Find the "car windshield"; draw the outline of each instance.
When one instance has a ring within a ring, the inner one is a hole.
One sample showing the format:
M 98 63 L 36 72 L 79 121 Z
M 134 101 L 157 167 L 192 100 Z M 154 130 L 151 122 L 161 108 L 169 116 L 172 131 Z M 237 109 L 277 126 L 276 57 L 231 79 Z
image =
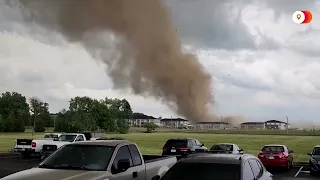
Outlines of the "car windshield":
M 166 144 L 165 143 L 165 147 L 186 147 L 187 145 L 187 144 L 186 140 L 168 140 Z
M 217 145 L 213 145 L 210 150 L 217 151 L 233 151 L 233 145 L 225 144 L 215 144 Z
M 320 147 L 315 147 L 317 148 L 314 148 L 312 155 L 320 155 Z
M 240 166 L 239 164 L 228 164 L 206 163 L 195 163 L 185 162 L 181 162 L 176 164 L 165 174 L 161 180 L 198 180 L 196 179 L 203 180 L 240 180 L 241 175 Z
M 264 146 L 262 150 L 260 151 L 265 152 L 284 152 L 284 148 L 281 146 Z
M 91 170 L 98 171 L 106 170 L 114 150 L 114 147 L 109 146 L 87 145 L 79 145 L 74 144 L 72 145 L 68 145 L 64 146 L 58 150 L 53 154 L 46 159 L 38 166 L 39 168 L 62 169 L 87 170 Z
M 78 136 L 76 135 L 61 135 L 58 139 L 58 141 L 64 141 L 73 142 L 76 137 Z

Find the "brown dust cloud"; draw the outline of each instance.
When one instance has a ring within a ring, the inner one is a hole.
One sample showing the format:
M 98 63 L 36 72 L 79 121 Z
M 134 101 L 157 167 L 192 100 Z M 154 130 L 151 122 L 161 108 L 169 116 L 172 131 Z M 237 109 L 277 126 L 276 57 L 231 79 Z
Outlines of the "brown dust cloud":
M 107 67 L 106 73 L 111 78 L 116 89 L 132 89 L 135 94 L 156 98 L 165 104 L 180 115 L 194 122 L 201 121 L 206 121 L 211 119 L 208 112 L 208 103 L 212 102 L 213 98 L 211 92 L 211 76 L 206 72 L 193 54 L 188 54 L 183 52 L 182 44 L 178 33 L 174 27 L 171 19 L 169 9 L 165 6 L 161 0 L 56 0 L 52 1 L 46 0 L 19 0 L 14 3 L 10 1 L 12 5 L 19 7 L 24 19 L 28 22 L 42 26 L 44 28 L 61 33 L 70 43 L 79 43 L 94 57 L 102 61 Z M 105 41 L 103 33 L 107 31 L 112 32 L 115 36 L 110 46 L 110 41 Z M 111 53 L 112 48 L 116 49 L 118 53 Z

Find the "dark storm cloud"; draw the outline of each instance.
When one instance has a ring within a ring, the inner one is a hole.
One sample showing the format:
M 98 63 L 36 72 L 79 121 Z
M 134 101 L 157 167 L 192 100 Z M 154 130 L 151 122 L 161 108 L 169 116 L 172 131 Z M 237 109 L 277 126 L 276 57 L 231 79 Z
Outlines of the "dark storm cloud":
M 248 48 L 250 49 L 255 47 L 254 39 L 251 35 L 247 30 L 246 26 L 237 18 L 230 21 L 228 14 L 230 10 L 225 6 L 226 4 L 220 1 L 204 0 L 192 0 L 194 1 L 178 0 L 172 1 L 170 0 L 166 0 L 167 5 L 171 8 L 172 13 L 175 24 L 182 37 L 185 42 L 214 48 L 229 49 L 234 50 L 232 49 Z

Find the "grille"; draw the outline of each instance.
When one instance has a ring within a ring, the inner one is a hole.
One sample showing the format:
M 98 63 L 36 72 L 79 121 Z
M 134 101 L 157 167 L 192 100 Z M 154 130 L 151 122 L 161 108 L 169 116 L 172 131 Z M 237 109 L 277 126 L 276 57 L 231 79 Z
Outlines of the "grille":
M 45 151 L 53 151 L 57 150 L 57 146 L 55 145 L 43 145 L 42 150 Z

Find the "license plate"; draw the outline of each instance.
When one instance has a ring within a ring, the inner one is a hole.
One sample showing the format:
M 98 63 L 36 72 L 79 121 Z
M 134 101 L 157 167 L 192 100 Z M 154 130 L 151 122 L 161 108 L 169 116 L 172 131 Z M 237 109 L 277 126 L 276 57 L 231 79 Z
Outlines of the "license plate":
M 176 149 L 171 149 L 171 152 L 176 152 Z
M 269 156 L 269 159 L 274 159 L 274 157 L 273 156 Z

